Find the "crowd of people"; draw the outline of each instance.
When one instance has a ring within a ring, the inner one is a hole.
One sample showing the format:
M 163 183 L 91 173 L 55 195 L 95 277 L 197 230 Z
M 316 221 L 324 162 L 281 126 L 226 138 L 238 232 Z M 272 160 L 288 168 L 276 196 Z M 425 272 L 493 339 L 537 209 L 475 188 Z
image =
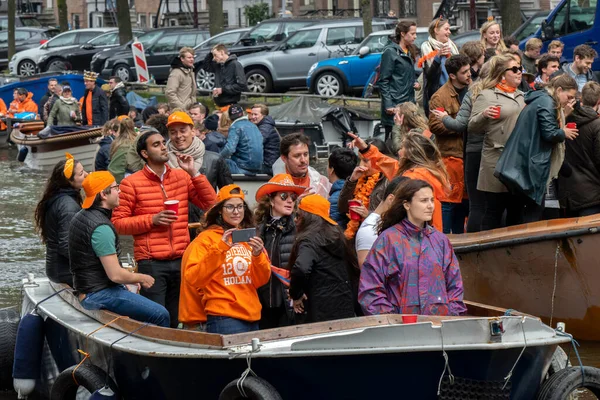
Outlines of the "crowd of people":
M 279 136 L 266 104 L 256 104 L 245 110 L 238 102 L 245 87 L 241 65 L 219 44 L 205 61 L 219 64 L 214 95 L 220 108 L 211 113 L 207 106 L 196 102 L 192 49 L 183 48 L 172 66 L 167 95 L 169 102 L 142 114 L 141 127 L 135 127 L 137 114 L 127 110 L 117 79 L 111 81 L 112 92 L 106 113 L 116 117 L 105 122 L 93 173 L 69 155 L 55 166 L 35 213 L 36 226 L 47 248 L 46 271 L 50 280 L 72 285 L 85 309 L 105 309 L 160 326 L 223 334 L 232 334 L 305 323 L 388 313 L 457 316 L 467 313 L 458 261 L 447 234 L 480 231 L 552 217 L 543 203 L 552 191 L 558 194 L 563 215 L 587 215 L 600 212 L 600 166 L 599 133 L 600 87 L 590 69 L 596 54 L 587 44 L 576 47 L 572 64 L 563 62 L 561 43 L 552 42 L 548 54 L 540 54 L 540 43 L 533 38 L 521 54 L 510 37 L 503 40 L 499 24 L 492 19 L 481 27 L 481 40 L 464 44 L 460 49 L 450 40 L 450 23 L 441 17 L 430 24 L 428 41 L 415 50 L 416 23 L 402 20 L 382 55 L 379 85 L 385 140 L 366 139 L 349 132 L 350 146 L 332 149 L 325 177 L 310 165 L 309 138 L 301 132 Z M 253 210 L 242 188 L 234 182 L 231 174 L 267 174 L 272 178 L 257 189 Z M 119 235 L 133 235 L 137 273 L 120 268 Z M 96 119 L 94 89 L 90 84 L 81 118 Z M 48 117 L 68 117 L 67 106 L 51 114 L 67 94 L 56 99 Z M 417 80 L 414 65 L 422 66 L 423 74 Z M 190 222 L 199 222 L 200 229 L 189 229 Z

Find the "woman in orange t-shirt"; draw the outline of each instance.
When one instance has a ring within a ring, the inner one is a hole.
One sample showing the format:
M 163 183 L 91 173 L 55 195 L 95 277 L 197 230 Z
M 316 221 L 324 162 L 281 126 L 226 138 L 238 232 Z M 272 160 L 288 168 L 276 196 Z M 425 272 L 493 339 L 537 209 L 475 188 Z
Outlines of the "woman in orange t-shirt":
M 244 242 L 232 243 L 232 231 L 254 227 L 253 216 L 244 199 L 244 194 L 239 186 L 232 184 L 222 187 L 217 196 L 217 203 L 207 212 L 203 230 L 188 247 L 182 259 L 182 274 L 179 311 L 179 319 L 185 326 L 201 323 L 205 320 L 207 333 L 228 334 L 242 333 L 258 330 L 258 322 L 261 316 L 261 305 L 256 290 L 268 282 L 271 275 L 271 264 L 261 238 L 257 235 Z

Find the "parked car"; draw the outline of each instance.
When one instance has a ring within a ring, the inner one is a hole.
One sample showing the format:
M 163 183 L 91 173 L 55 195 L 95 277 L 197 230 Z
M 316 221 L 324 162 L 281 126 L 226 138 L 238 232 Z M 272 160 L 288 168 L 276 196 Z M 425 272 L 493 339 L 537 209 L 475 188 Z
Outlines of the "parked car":
M 236 43 L 245 33 L 251 30 L 251 28 L 240 28 L 226 31 L 211 37 L 211 38 L 201 43 L 194 48 L 196 52 L 200 51 L 205 52 L 206 50 L 210 51 L 216 44 L 223 44 L 229 47 Z M 214 86 L 214 73 L 206 73 L 203 69 L 198 72 L 196 81 L 199 89 L 211 90 Z
M 249 91 L 259 93 L 271 92 L 275 88 L 279 90 L 305 85 L 308 72 L 312 64 L 324 60 L 352 53 L 364 39 L 363 26 L 362 21 L 351 20 L 319 25 L 314 25 L 300 29 L 281 44 L 268 51 L 242 56 L 238 59 L 244 68 L 246 75 Z M 372 27 L 375 32 L 384 30 L 386 26 L 384 22 L 373 22 Z
M 29 28 L 21 27 L 15 29 L 15 42 L 16 52 L 25 50 L 42 45 L 54 36 L 59 33 L 59 29 L 49 28 L 51 29 L 43 28 Z M 0 32 L 0 69 L 4 69 L 8 67 L 8 30 L 4 30 Z
M 156 30 L 148 33 L 147 35 L 154 33 L 156 35 L 149 43 L 144 45 L 145 54 L 149 72 L 155 78 L 156 82 L 164 82 L 167 80 L 173 59 L 178 56 L 180 47 L 193 47 L 209 38 L 209 32 L 195 29 L 179 29 L 172 29 Z M 135 81 L 137 77 L 132 53 L 130 48 L 118 52 L 107 58 L 102 68 L 101 76 L 107 78 L 114 75 L 120 77 L 124 82 Z
M 515 37 L 519 42 L 525 39 L 527 39 L 532 35 L 540 28 L 542 23 L 549 15 L 549 11 L 539 11 L 534 14 L 518 28 L 513 32 L 511 36 Z
M 357 91 L 361 91 L 367 83 L 371 75 L 380 62 L 382 53 L 394 31 L 388 30 L 371 33 L 350 55 L 337 58 L 333 58 L 315 63 L 309 69 L 306 80 L 306 85 L 311 93 L 315 93 L 327 97 L 332 97 Z M 427 28 L 417 28 L 417 38 L 414 44 L 418 49 L 429 36 Z
M 40 22 L 35 15 L 15 15 L 15 28 L 23 27 L 40 28 L 44 28 Z M 8 29 L 8 15 L 0 15 L 0 30 L 4 30 Z
M 61 48 L 50 51 L 41 56 L 38 61 L 38 72 L 55 71 L 72 70 L 83 71 L 88 69 L 93 55 L 104 49 L 113 48 L 119 46 L 119 33 L 117 28 L 111 31 L 96 37 L 78 47 L 67 50 Z M 134 35 L 139 35 L 144 32 L 140 30 L 133 30 Z
M 78 46 L 96 37 L 115 28 L 88 28 L 86 29 L 81 29 L 64 32 L 54 37 L 43 45 L 16 53 L 11 59 L 9 63 L 10 74 L 29 76 L 35 74 L 37 69 L 36 66 L 42 56 L 49 52 L 59 48 L 64 51 Z
M 459 49 L 467 42 L 472 41 L 479 41 L 481 36 L 480 31 L 478 30 L 472 30 L 457 35 L 452 37 L 451 38 L 451 39 Z

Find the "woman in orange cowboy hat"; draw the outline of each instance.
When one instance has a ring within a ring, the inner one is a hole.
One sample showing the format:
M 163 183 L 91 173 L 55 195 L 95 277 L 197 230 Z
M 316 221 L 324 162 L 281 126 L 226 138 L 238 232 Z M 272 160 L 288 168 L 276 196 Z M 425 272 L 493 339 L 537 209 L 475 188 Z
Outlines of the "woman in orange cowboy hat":
M 269 259 L 260 237 L 252 237 L 246 242 L 232 243 L 232 231 L 254 227 L 253 216 L 244 199 L 244 194 L 239 186 L 232 184 L 221 188 L 217 196 L 217 203 L 206 213 L 202 231 L 188 247 L 182 259 L 182 273 L 179 309 L 179 321 L 183 323 L 185 328 L 202 330 L 205 320 L 207 333 L 230 334 L 248 332 L 258 330 L 258 323 L 261 313 L 261 306 L 256 290 L 268 282 L 271 272 Z
M 259 235 L 263 241 L 271 262 L 272 273 L 269 282 L 258 290 L 259 298 L 262 305 L 260 328 L 265 329 L 291 325 L 293 318 L 293 311 L 288 303 L 289 273 L 288 262 L 295 238 L 296 228 L 294 221 L 295 206 L 297 198 L 305 191 L 305 187 L 295 185 L 291 176 L 287 174 L 278 174 L 258 189 L 256 195 L 257 206 L 255 213 L 255 219 Z
M 296 240 L 291 253 L 289 264 L 291 268 L 290 296 L 293 300 L 293 305 L 295 313 L 306 313 L 305 322 L 315 322 L 346 318 L 351 318 L 355 316 L 355 295 L 357 288 L 358 268 L 356 255 L 346 240 L 342 231 L 329 216 L 330 203 L 322 196 L 312 194 L 301 199 L 297 219 L 297 229 Z

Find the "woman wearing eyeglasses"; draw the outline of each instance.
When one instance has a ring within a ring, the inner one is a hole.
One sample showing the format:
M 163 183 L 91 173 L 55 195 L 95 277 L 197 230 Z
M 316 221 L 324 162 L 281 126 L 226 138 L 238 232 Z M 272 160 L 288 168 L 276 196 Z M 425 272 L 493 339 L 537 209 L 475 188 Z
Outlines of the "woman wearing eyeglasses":
M 258 189 L 256 195 L 257 206 L 255 213 L 255 219 L 259 235 L 263 241 L 272 266 L 272 271 L 270 281 L 258 290 L 259 298 L 262 305 L 261 317 L 259 325 L 261 329 L 267 329 L 290 325 L 293 320 L 293 311 L 288 302 L 289 272 L 288 262 L 296 234 L 296 226 L 294 222 L 295 204 L 298 197 L 305 191 L 305 187 L 295 185 L 291 176 L 287 174 L 278 174 Z
M 233 243 L 232 234 L 235 230 L 254 228 L 253 216 L 244 199 L 244 194 L 239 186 L 233 184 L 222 187 L 217 196 L 217 202 L 205 215 L 203 230 L 185 251 L 182 261 L 182 274 L 179 309 L 179 320 L 187 329 L 204 330 L 205 325 L 207 333 L 232 334 L 259 330 L 258 322 L 261 316 L 261 305 L 258 298 L 257 289 L 266 284 L 271 276 L 270 261 L 260 237 L 250 237 L 248 241 Z
M 490 58 L 490 73 L 480 84 L 475 87 L 472 95 L 473 105 L 468 127 L 469 135 L 484 135 L 480 169 L 477 184 L 477 190 L 484 192 L 485 200 L 485 209 L 481 229 L 486 230 L 500 228 L 503 211 L 507 211 L 506 221 L 507 225 L 515 225 L 522 222 L 522 210 L 519 206 L 519 202 L 494 175 L 494 170 L 506 143 L 512 132 L 518 117 L 524 106 L 524 95 L 518 88 L 522 78 L 522 67 L 516 59 L 508 55 L 501 55 Z

